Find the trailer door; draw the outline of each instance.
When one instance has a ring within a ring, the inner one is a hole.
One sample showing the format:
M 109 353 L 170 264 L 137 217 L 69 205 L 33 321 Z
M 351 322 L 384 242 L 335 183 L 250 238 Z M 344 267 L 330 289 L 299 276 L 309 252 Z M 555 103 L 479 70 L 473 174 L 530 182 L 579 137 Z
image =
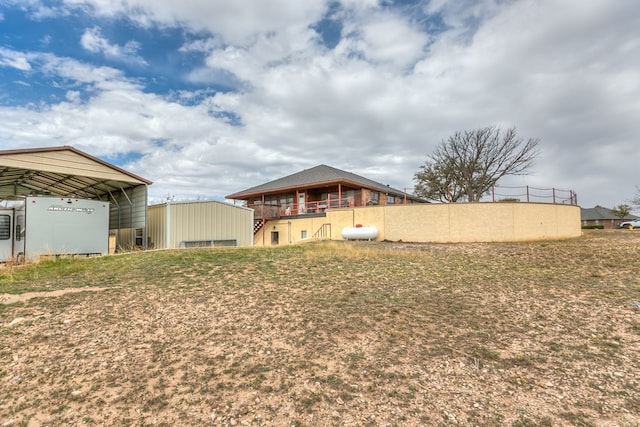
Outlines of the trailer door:
M 11 260 L 13 257 L 13 241 L 12 237 L 13 219 L 13 210 L 0 209 L 0 262 L 5 262 Z

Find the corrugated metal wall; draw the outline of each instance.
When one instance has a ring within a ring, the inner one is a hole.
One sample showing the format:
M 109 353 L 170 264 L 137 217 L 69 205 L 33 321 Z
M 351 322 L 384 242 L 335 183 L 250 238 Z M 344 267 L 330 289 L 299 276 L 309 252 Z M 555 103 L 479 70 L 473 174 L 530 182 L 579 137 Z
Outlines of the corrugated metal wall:
M 147 185 L 140 185 L 135 187 L 114 193 L 109 201 L 111 202 L 110 207 L 110 229 L 141 228 L 146 227 L 147 213 Z
M 147 185 L 140 185 L 135 187 L 117 192 L 111 194 L 110 202 L 110 213 L 109 226 L 110 230 L 115 230 L 117 246 L 122 249 L 129 250 L 135 247 L 145 248 L 145 241 L 148 241 L 146 234 L 147 226 Z
M 253 210 L 218 201 L 198 201 L 196 202 L 177 202 L 152 206 L 148 207 L 149 235 L 152 247 L 157 248 L 179 248 L 191 244 L 204 243 L 212 241 L 235 241 L 237 246 L 253 246 Z
M 149 206 L 148 209 L 148 233 L 150 242 L 149 249 L 160 248 L 165 248 L 166 236 L 166 213 L 167 205 L 164 204 Z

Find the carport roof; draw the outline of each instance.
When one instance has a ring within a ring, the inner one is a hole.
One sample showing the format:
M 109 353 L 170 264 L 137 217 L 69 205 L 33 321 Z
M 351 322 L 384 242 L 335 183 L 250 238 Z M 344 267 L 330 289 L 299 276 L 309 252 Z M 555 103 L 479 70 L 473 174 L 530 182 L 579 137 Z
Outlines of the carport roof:
M 96 199 L 111 195 L 112 193 L 141 185 L 150 185 L 152 182 L 83 152 L 70 146 L 10 150 L 0 150 L 0 198 L 6 198 L 14 196 L 35 195 L 69 196 Z

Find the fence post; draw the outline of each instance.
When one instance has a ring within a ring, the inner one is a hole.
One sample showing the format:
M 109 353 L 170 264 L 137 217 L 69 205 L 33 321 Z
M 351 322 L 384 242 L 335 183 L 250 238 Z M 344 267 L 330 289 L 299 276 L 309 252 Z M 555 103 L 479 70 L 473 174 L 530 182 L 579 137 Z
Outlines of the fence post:
M 529 197 L 529 187 L 527 184 L 526 189 L 526 195 L 527 203 L 529 203 L 530 202 Z
M 556 203 L 556 199 L 555 188 L 552 188 L 552 196 L 553 204 L 555 204 Z

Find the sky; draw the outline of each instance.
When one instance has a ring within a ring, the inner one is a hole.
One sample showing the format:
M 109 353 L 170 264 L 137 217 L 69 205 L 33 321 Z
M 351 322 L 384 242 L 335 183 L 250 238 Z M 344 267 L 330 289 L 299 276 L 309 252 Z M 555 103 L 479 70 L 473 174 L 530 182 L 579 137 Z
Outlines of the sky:
M 491 126 L 516 129 L 523 139 L 540 138 L 539 155 L 527 175 L 504 178 L 499 184 L 575 191 L 581 207 L 614 206 L 628 202 L 640 192 L 640 4 L 635 0 L 180 0 L 0 0 L 0 150 L 70 145 L 151 181 L 148 200 L 224 200 L 225 196 L 323 163 L 413 193 L 414 175 L 440 143 L 456 132 Z

